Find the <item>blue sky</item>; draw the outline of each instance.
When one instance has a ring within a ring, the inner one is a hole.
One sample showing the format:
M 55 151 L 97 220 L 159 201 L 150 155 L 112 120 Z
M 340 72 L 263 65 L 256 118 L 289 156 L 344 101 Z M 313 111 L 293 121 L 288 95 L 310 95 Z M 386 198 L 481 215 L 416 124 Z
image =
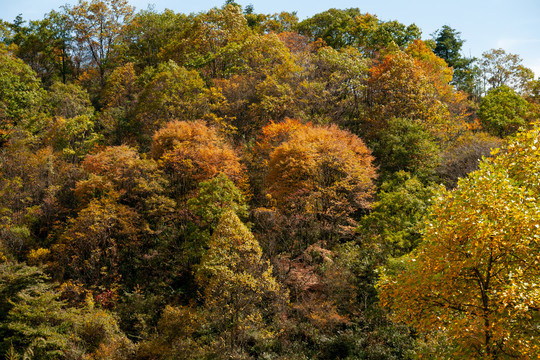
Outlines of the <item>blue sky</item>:
M 535 72 L 536 77 L 540 76 L 540 0 L 459 0 L 449 1 L 407 0 L 373 0 L 369 1 L 347 0 L 322 1 L 278 0 L 266 1 L 258 0 L 235 0 L 242 5 L 253 4 L 255 12 L 271 14 L 282 11 L 296 11 L 300 20 L 331 8 L 343 8 L 357 7 L 364 13 L 368 12 L 376 15 L 383 20 L 397 20 L 407 25 L 415 22 L 422 30 L 424 39 L 430 38 L 430 34 L 444 25 L 448 25 L 461 32 L 462 39 L 466 40 L 462 50 L 465 55 L 480 56 L 484 52 L 494 48 L 502 48 L 508 52 L 520 55 L 524 64 Z M 0 19 L 11 21 L 21 12 L 24 19 L 40 19 L 46 13 L 67 3 L 74 5 L 79 0 L 0 0 Z M 154 4 L 157 12 L 168 8 L 178 12 L 187 13 L 205 11 L 213 7 L 222 5 L 226 0 L 131 0 L 130 4 L 139 9 L 146 9 L 148 4 Z

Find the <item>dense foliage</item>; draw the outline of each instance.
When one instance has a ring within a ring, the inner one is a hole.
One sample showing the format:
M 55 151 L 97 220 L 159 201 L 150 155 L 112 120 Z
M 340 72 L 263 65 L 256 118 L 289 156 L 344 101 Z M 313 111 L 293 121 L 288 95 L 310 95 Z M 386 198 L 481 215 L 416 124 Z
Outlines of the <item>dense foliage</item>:
M 295 13 L 261 14 L 228 1 L 222 7 L 192 15 L 149 9 L 137 12 L 124 0 L 81 0 L 35 21 L 0 21 L 0 355 L 10 359 L 291 359 L 538 358 L 538 243 L 538 129 L 533 125 L 540 111 L 540 83 L 516 55 L 494 48 L 478 59 L 463 57 L 461 33 L 446 25 L 424 41 L 417 25 L 384 20 L 356 9 L 330 9 L 300 22 Z

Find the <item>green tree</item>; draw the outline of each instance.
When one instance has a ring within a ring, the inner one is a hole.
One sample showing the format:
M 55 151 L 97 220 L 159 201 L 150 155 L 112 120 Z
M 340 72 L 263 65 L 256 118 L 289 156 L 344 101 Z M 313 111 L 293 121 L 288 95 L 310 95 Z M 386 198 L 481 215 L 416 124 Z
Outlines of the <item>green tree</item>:
M 149 7 L 148 9 L 140 11 L 133 16 L 123 29 L 121 36 L 119 48 L 121 58 L 128 60 L 136 64 L 138 69 L 143 69 L 148 66 L 156 66 L 161 62 L 171 60 L 170 54 L 165 57 L 161 52 L 169 46 L 171 42 L 181 39 L 184 41 L 188 41 L 190 27 L 193 21 L 193 15 L 178 14 L 171 10 L 167 9 L 161 13 L 156 12 L 153 8 Z M 176 57 L 176 61 L 181 60 Z
M 210 111 L 209 102 L 204 82 L 197 71 L 178 66 L 173 60 L 159 64 L 157 68 L 148 68 L 139 80 L 144 83 L 138 97 L 134 115 L 137 122 L 139 135 L 143 144 L 147 145 L 153 133 L 169 122 L 175 120 L 194 120 L 204 118 Z
M 440 29 L 439 29 L 434 33 L 432 35 L 436 45 L 434 51 L 435 54 L 445 60 L 448 65 L 454 69 L 453 82 L 457 87 L 458 89 L 463 90 L 471 94 L 476 95 L 474 90 L 476 85 L 475 85 L 479 80 L 476 75 L 478 75 L 473 64 L 477 60 L 474 58 L 466 58 L 461 55 L 461 51 L 464 41 L 460 36 L 461 33 L 447 25 L 445 25 Z
M 358 8 L 350 8 L 345 10 L 335 9 L 330 9 L 324 12 L 317 14 L 312 17 L 302 21 L 296 26 L 296 30 L 301 34 L 307 36 L 312 42 L 321 39 L 328 45 L 336 49 L 340 49 L 349 46 L 357 47 L 361 52 L 368 56 L 373 57 L 377 54 L 377 52 L 392 45 L 404 48 L 412 41 L 420 38 L 421 32 L 419 28 L 413 24 L 406 26 L 396 21 L 391 21 L 385 22 L 378 19 L 377 16 L 366 13 L 362 14 Z
M 215 228 L 224 212 L 230 209 L 234 211 L 239 217 L 246 218 L 248 209 L 245 197 L 229 178 L 225 174 L 221 173 L 214 178 L 200 183 L 198 187 L 198 192 L 196 196 L 188 200 L 187 205 L 190 211 L 199 217 L 203 224 L 213 229 Z
M 317 14 L 312 17 L 302 21 L 297 25 L 296 29 L 299 33 L 308 36 L 313 42 L 320 38 L 329 46 L 338 49 L 351 45 L 352 38 L 351 33 L 354 26 L 354 18 L 361 14 L 358 8 L 353 8 L 342 10 L 333 8 L 324 12 Z
M 32 121 L 31 119 L 36 115 L 43 100 L 44 92 L 40 87 L 40 82 L 33 70 L 21 60 L 17 58 L 4 47 L 0 47 L 0 139 L 3 144 L 6 140 L 14 125 L 30 125 Z
M 118 67 L 108 76 L 101 100 L 104 106 L 98 117 L 97 121 L 103 129 L 101 132 L 107 140 L 109 145 L 128 144 L 135 145 L 140 137 L 139 130 L 139 123 L 132 119 L 136 109 L 138 95 L 141 91 L 140 86 L 136 83 L 137 77 L 135 71 L 135 67 L 133 63 L 129 63 Z
M 421 225 L 426 215 L 430 199 L 434 195 L 435 189 L 431 186 L 425 186 L 417 177 L 401 170 L 382 184 L 377 195 L 377 199 L 372 206 L 372 211 L 360 220 L 358 230 L 360 241 L 366 243 L 366 247 L 373 244 L 382 251 L 384 255 L 388 254 L 394 257 L 405 255 L 415 249 L 421 241 Z
M 358 134 L 360 128 L 361 120 L 364 114 L 364 108 L 366 85 L 368 74 L 368 62 L 357 49 L 350 47 L 345 48 L 338 51 L 330 47 L 324 47 L 311 56 L 306 75 L 306 80 L 301 85 L 299 89 L 302 95 L 297 98 L 295 102 L 300 105 L 302 118 L 317 123 L 325 124 L 330 122 L 338 124 Z
M 484 129 L 491 134 L 501 137 L 504 137 L 514 133 L 521 127 L 527 125 L 527 118 L 529 107 L 529 103 L 512 89 L 504 84 L 499 87 L 491 89 L 481 101 L 477 114 Z
M 421 30 L 414 24 L 406 26 L 398 21 L 383 21 L 378 19 L 376 15 L 367 13 L 355 17 L 355 25 L 353 29 L 354 42 L 354 46 L 358 47 L 361 52 L 372 58 L 377 56 L 379 52 L 383 52 L 393 47 L 397 47 L 402 49 L 406 48 L 409 44 L 415 40 L 420 39 L 421 35 Z
M 482 359 L 538 358 L 540 351 L 537 341 L 539 334 L 537 325 L 540 302 L 537 285 L 540 278 L 540 263 L 538 243 L 540 220 L 540 188 L 538 179 L 540 156 L 537 145 L 540 128 L 518 134 L 496 158 L 484 160 L 478 170 L 459 182 L 457 188 L 452 192 L 442 190 L 436 197 L 423 232 L 423 241 L 417 250 L 387 268 L 379 283 L 381 302 L 395 312 L 396 318 L 414 327 L 429 339 L 443 334 L 441 346 L 430 349 L 435 355 L 445 347 L 449 358 Z
M 246 226 L 242 223 L 233 210 L 227 210 L 222 216 L 209 244 L 209 248 L 202 260 L 196 274 L 196 279 L 202 290 L 204 305 L 208 317 L 209 325 L 215 328 L 219 335 L 215 341 L 215 348 L 216 354 L 223 354 L 224 350 L 228 355 L 233 357 L 244 353 L 247 347 L 248 342 L 253 341 L 260 343 L 271 341 L 276 335 L 267 322 L 272 319 L 273 306 L 280 298 L 280 287 L 272 275 L 272 268 L 268 262 L 262 259 L 262 251 L 258 243 Z
M 75 72 L 72 56 L 72 29 L 69 23 L 67 14 L 52 11 L 42 20 L 30 21 L 28 26 L 23 26 L 19 20 L 10 25 L 14 33 L 11 42 L 17 45 L 15 52 L 18 57 L 25 61 L 36 72 L 46 86 L 51 84 L 55 81 L 61 81 L 66 84 L 68 75 Z
M 52 115 L 67 118 L 73 118 L 82 115 L 92 116 L 94 111 L 87 91 L 85 91 L 82 87 L 75 84 L 65 84 L 60 82 L 56 82 L 49 88 L 47 99 L 47 104 L 50 108 L 50 112 Z
M 120 330 L 115 318 L 107 311 L 94 308 L 92 300 L 88 298 L 86 306 L 79 308 L 70 307 L 60 299 L 61 293 L 55 289 L 41 269 L 18 263 L 2 263 L 0 267 L 0 306 L 2 310 L 0 318 L 0 351 L 6 355 L 11 347 L 13 352 L 25 358 L 46 359 L 68 359 L 89 356 L 95 359 L 122 359 L 132 351 L 132 344 Z
M 436 45 L 434 50 L 433 50 L 436 55 L 440 57 L 446 61 L 448 65 L 453 67 L 458 64 L 461 59 L 461 49 L 464 42 L 460 37 L 461 33 L 447 25 L 443 25 L 442 29 L 438 29 L 432 36 L 434 38 Z
M 221 8 L 214 8 L 208 11 L 189 17 L 184 21 L 176 22 L 180 27 L 180 36 L 166 38 L 166 44 L 159 55 L 162 60 L 173 60 L 181 66 L 198 69 L 204 79 L 225 78 L 236 72 L 238 68 L 244 66 L 239 49 L 251 32 L 240 6 L 233 4 L 226 4 Z
M 387 127 L 377 140 L 372 143 L 373 151 L 375 158 L 381 172 L 381 179 L 385 180 L 392 177 L 392 174 L 401 171 L 405 171 L 425 182 L 433 179 L 435 171 L 440 162 L 440 150 L 433 137 L 424 130 L 419 122 L 407 119 L 395 119 L 388 120 Z

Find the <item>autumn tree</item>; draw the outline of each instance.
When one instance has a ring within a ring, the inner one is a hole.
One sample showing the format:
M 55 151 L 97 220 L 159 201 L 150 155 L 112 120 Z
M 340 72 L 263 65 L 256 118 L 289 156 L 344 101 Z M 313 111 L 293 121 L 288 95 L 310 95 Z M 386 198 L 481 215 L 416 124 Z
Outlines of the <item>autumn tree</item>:
M 183 197 L 194 190 L 199 183 L 223 173 L 239 187 L 245 189 L 246 180 L 244 166 L 240 163 L 240 159 L 237 153 L 218 132 L 215 128 L 209 127 L 202 121 L 172 121 L 153 135 L 152 153 L 155 159 L 159 160 L 161 167 L 168 176 L 174 189 L 174 195 Z
M 540 130 L 536 127 L 533 131 L 518 134 L 494 159 L 483 160 L 479 170 L 460 182 L 453 192 L 441 190 L 436 199 L 424 230 L 423 241 L 417 250 L 388 267 L 379 284 L 382 304 L 394 310 L 396 318 L 414 327 L 428 338 L 443 334 L 447 342 L 447 356 L 452 358 L 483 359 L 537 358 L 539 354 L 536 338 L 538 334 L 536 323 L 540 301 L 536 285 L 540 276 L 537 239 L 540 215 L 538 175 L 539 153 L 536 145 Z
M 60 238 L 58 243 L 53 246 L 53 253 L 54 265 L 51 263 L 51 269 L 57 279 L 71 279 L 82 282 L 98 294 L 108 291 L 117 287 L 123 275 L 132 275 L 123 269 L 130 269 L 135 257 L 140 251 L 145 233 L 141 227 L 142 218 L 137 212 L 125 205 L 120 204 L 114 199 L 106 198 L 93 200 L 74 218 L 69 221 L 67 228 Z
M 2 247 L 21 261 L 29 249 L 45 245 L 41 243 L 46 237 L 52 225 L 57 219 L 62 218 L 58 196 L 64 192 L 64 185 L 75 185 L 66 178 L 66 170 L 61 163 L 51 147 L 35 148 L 30 145 L 27 138 L 17 133 L 0 152 L 0 167 L 2 175 L 0 179 L 0 204 L 2 215 L 0 222 L 0 232 L 2 240 Z
M 526 88 L 528 83 L 534 79 L 534 73 L 529 69 L 522 65 L 522 60 L 519 55 L 507 53 L 502 49 L 493 49 L 483 53 L 480 62 L 480 67 L 484 81 L 488 83 L 491 88 L 496 88 L 505 85 L 520 93 Z M 487 84 L 484 84 L 484 92 L 488 92 Z
M 230 76 L 223 79 L 214 79 L 213 84 L 223 95 L 224 101 L 216 110 L 217 115 L 222 118 L 238 134 L 238 138 L 249 139 L 254 137 L 263 126 L 267 125 L 270 120 L 278 121 L 296 114 L 295 90 L 298 86 L 298 78 L 296 74 L 300 73 L 301 69 L 296 63 L 293 55 L 277 35 L 273 34 L 262 35 L 253 33 L 237 45 L 239 66 L 235 67 Z
M 97 68 L 100 86 L 104 86 L 106 71 L 112 66 L 109 62 L 111 55 L 120 35 L 120 32 L 125 23 L 131 18 L 134 8 L 128 4 L 126 0 L 93 0 L 89 2 L 81 0 L 75 7 L 65 7 L 70 16 L 71 25 L 74 29 L 75 37 L 82 55 L 81 61 L 85 64 L 91 64 Z
M 126 284 L 138 276 L 137 269 L 144 267 L 135 265 L 146 251 L 151 251 L 158 241 L 160 235 L 171 221 L 171 216 L 175 208 L 175 202 L 166 196 L 165 189 L 167 183 L 154 160 L 141 158 L 135 150 L 126 146 L 106 148 L 102 151 L 93 155 L 87 155 L 81 165 L 88 175 L 76 183 L 74 191 L 79 203 L 79 212 L 68 221 L 68 225 L 61 234 L 53 249 L 54 271 L 57 277 L 63 279 L 69 278 L 85 282 L 95 289 L 103 289 L 117 285 L 121 277 Z M 101 272 L 107 268 L 106 275 Z
M 445 142 L 463 128 L 463 122 L 467 113 L 464 94 L 456 93 L 449 83 L 452 78 L 452 72 L 443 60 L 439 58 L 421 41 L 417 40 L 411 43 L 405 52 L 397 51 L 386 55 L 383 59 L 370 69 L 371 74 L 368 83 L 367 103 L 369 107 L 367 112 L 368 122 L 366 131 L 369 139 L 376 137 L 388 119 L 395 118 L 407 118 L 416 121 L 427 131 L 441 142 Z
M 216 354 L 225 352 L 231 356 L 241 356 L 246 351 L 248 342 L 266 343 L 272 340 L 276 335 L 267 321 L 272 319 L 272 310 L 275 302 L 281 300 L 280 287 L 272 275 L 272 268 L 269 263 L 262 259 L 262 251 L 258 243 L 248 229 L 232 210 L 228 210 L 222 216 L 209 244 L 209 248 L 203 258 L 197 271 L 196 278 L 202 290 L 204 305 L 211 326 L 220 334 L 212 345 Z
M 262 187 L 270 204 L 289 216 L 300 216 L 305 224 L 313 222 L 309 227 L 310 235 L 305 239 L 310 243 L 321 237 L 330 243 L 335 243 L 340 237 L 349 235 L 355 222 L 351 214 L 367 209 L 371 201 L 375 173 L 370 152 L 359 138 L 347 131 L 339 130 L 337 126 L 317 127 L 310 124 L 302 124 L 296 121 L 288 120 L 282 123 L 269 124 L 263 131 L 263 136 L 256 149 L 256 158 L 262 165 L 259 171 L 263 176 Z

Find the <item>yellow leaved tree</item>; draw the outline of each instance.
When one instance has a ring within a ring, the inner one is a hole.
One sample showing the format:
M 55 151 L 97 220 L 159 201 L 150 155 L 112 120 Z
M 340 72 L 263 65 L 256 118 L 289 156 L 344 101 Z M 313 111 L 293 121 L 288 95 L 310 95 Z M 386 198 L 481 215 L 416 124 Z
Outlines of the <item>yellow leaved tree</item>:
M 222 216 L 209 244 L 209 249 L 203 257 L 196 275 L 196 279 L 201 288 L 204 295 L 204 301 L 205 309 L 209 317 L 209 326 L 221 334 L 219 339 L 211 346 L 222 354 L 224 350 L 230 354 L 240 354 L 244 352 L 247 344 L 255 342 L 266 343 L 270 342 L 276 335 L 267 322 L 272 317 L 271 313 L 280 299 L 284 299 L 279 286 L 272 274 L 272 268 L 268 262 L 262 259 L 262 250 L 259 244 L 247 227 L 243 224 L 233 210 L 227 210 Z
M 412 326 L 425 335 L 436 358 L 493 359 L 536 359 L 540 357 L 539 337 L 540 299 L 540 127 L 528 132 L 518 134 L 496 158 L 483 160 L 479 170 L 459 182 L 455 191 L 442 191 L 436 199 L 425 227 L 423 242 L 416 251 L 387 267 L 379 283 L 381 303 L 393 310 L 397 319 Z M 449 339 L 443 345 L 439 339 Z

